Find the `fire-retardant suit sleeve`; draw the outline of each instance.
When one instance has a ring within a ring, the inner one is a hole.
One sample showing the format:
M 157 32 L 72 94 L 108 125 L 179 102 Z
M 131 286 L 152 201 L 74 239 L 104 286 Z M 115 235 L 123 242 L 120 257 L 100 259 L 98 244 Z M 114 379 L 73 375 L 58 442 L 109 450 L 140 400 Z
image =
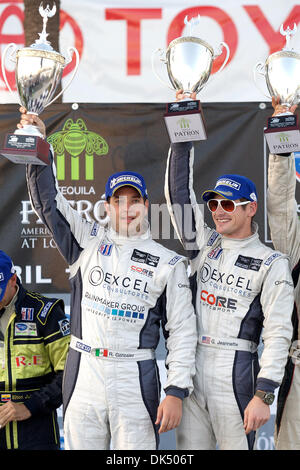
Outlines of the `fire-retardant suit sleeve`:
M 166 288 L 166 305 L 165 320 L 163 323 L 163 329 L 166 340 L 167 356 L 166 360 L 167 374 L 167 382 L 164 388 L 166 395 L 171 395 L 176 396 L 182 399 L 190 394 L 193 389 L 193 384 L 192 380 L 195 373 L 195 356 L 197 340 L 196 321 L 196 317 L 192 303 L 192 296 L 186 271 L 185 265 L 182 261 L 177 263 L 171 271 L 168 280 Z
M 268 217 L 271 233 L 271 238 L 275 248 L 276 249 L 290 256 L 292 267 L 298 264 L 300 256 L 300 223 L 297 211 L 297 203 L 295 197 L 296 180 L 294 155 L 282 156 L 270 154 L 269 158 L 268 177 L 268 186 L 267 201 Z
M 178 236 L 190 259 L 194 259 L 203 246 L 207 238 L 212 234 L 212 230 L 208 228 L 204 222 L 201 207 L 198 205 L 193 188 L 193 175 L 194 149 L 191 143 L 182 143 L 172 144 L 169 152 L 165 176 L 165 196 L 167 203 L 169 213 L 174 227 Z
M 63 373 L 66 359 L 69 348 L 70 339 L 69 322 L 65 315 L 62 301 L 57 301 L 49 310 L 46 319 L 42 321 L 39 327 L 39 332 L 44 336 L 44 345 L 43 362 L 49 363 L 52 372 L 48 374 L 49 379 L 48 383 L 32 394 L 30 398 L 24 401 L 25 406 L 28 408 L 33 416 L 39 413 L 48 412 L 57 409 L 62 403 L 62 387 Z
M 94 236 L 93 232 L 97 232 L 98 228 L 98 224 L 92 224 L 79 215 L 77 211 L 71 207 L 67 200 L 63 196 L 59 190 L 56 178 L 56 169 L 54 164 L 52 151 L 50 151 L 51 164 L 46 166 L 29 164 L 26 169 L 27 185 L 32 207 L 51 233 L 56 243 L 58 249 L 69 265 L 71 265 L 78 259 L 90 236 Z
M 293 284 L 288 259 L 281 256 L 274 260 L 267 272 L 263 286 L 260 299 L 264 315 L 263 329 L 262 336 L 264 347 L 260 361 L 261 368 L 257 378 L 256 390 L 260 390 L 273 392 L 280 384 L 283 378 L 293 331 L 291 319 L 294 305 L 294 297 Z

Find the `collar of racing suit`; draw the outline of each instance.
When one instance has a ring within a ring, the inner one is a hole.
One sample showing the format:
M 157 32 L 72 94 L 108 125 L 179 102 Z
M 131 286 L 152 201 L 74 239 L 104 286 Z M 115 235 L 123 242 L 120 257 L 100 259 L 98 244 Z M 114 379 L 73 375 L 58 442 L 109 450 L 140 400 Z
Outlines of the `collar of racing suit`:
M 3 312 L 0 319 L 0 331 L 3 335 L 4 336 L 9 320 L 12 314 L 15 310 L 15 306 L 16 300 L 18 296 L 19 290 L 19 285 L 16 285 L 17 289 L 15 294 L 14 296 L 8 305 L 4 307 Z
M 253 234 L 248 237 L 240 239 L 228 238 L 223 236 L 222 239 L 221 244 L 223 249 L 224 248 L 233 249 L 234 247 L 238 248 L 242 246 L 247 246 L 247 244 L 252 244 L 255 240 L 259 241 L 258 230 L 258 226 L 256 222 L 252 222 L 252 233 Z
M 128 243 L 135 243 L 139 241 L 144 241 L 152 238 L 149 226 L 149 224 L 142 233 L 141 235 L 129 236 L 125 236 L 121 235 L 117 232 L 111 227 L 108 228 L 107 233 L 108 237 L 115 243 L 121 245 Z

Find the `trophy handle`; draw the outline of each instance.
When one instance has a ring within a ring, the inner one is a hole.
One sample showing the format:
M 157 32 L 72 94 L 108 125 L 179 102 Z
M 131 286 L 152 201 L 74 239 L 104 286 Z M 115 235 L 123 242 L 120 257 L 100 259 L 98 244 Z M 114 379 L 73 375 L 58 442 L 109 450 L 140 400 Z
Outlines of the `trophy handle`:
M 69 64 L 72 60 L 72 57 L 70 53 L 71 52 L 73 51 L 76 57 L 76 64 L 74 70 L 70 79 L 67 85 L 61 90 L 59 94 L 48 103 L 45 106 L 45 108 L 49 106 L 51 104 L 60 96 L 65 92 L 72 82 L 74 78 L 78 68 L 79 64 L 79 54 L 76 48 L 74 47 L 69 47 L 67 51 L 68 53 L 68 59 L 65 65 L 65 66 Z
M 1 61 L 2 74 L 4 81 L 7 87 L 11 94 L 14 94 L 8 82 L 5 69 L 6 56 L 9 49 L 11 48 L 15 49 L 11 51 L 10 56 L 10 60 L 16 63 L 16 59 L 14 59 L 12 58 L 12 54 L 18 49 L 17 45 L 15 43 L 11 43 L 6 46 L 4 51 L 2 55 L 2 63 Z
M 264 96 L 270 100 L 270 96 L 266 95 L 265 93 L 260 86 L 257 81 L 257 73 L 258 73 L 264 77 L 265 77 L 265 73 L 263 69 L 264 69 L 264 65 L 262 62 L 258 62 L 254 67 L 253 71 L 254 81 L 257 88 Z
M 174 88 L 173 88 L 164 80 L 159 76 L 157 72 L 156 73 L 154 58 L 155 60 L 155 54 L 158 52 L 160 52 L 160 56 L 162 56 L 164 52 L 163 49 L 159 48 L 152 53 L 151 61 L 152 65 L 152 70 L 154 74 L 158 79 L 161 83 L 165 85 L 174 92 Z M 166 60 L 162 58 L 160 60 L 164 63 L 166 64 Z
M 225 42 L 221 42 L 219 48 L 220 46 L 220 53 L 214 55 L 214 59 L 220 55 L 222 54 L 222 46 L 225 47 L 226 51 L 226 56 L 224 61 L 222 65 L 218 71 L 216 72 L 214 76 L 215 76 L 221 72 L 224 68 L 229 60 L 230 52 L 229 46 Z

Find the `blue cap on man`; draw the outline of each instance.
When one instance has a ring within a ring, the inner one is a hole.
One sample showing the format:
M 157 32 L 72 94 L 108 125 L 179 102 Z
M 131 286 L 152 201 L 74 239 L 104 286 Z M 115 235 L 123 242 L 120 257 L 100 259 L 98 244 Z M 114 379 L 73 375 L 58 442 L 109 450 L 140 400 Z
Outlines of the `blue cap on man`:
M 121 171 L 110 176 L 107 181 L 105 188 L 105 196 L 106 200 L 114 194 L 116 190 L 123 186 L 130 186 L 136 189 L 140 194 L 144 199 L 144 197 L 148 198 L 146 186 L 144 179 L 140 174 L 132 171 Z
M 15 269 L 13 263 L 11 259 L 4 251 L 0 250 L 0 301 L 1 301 L 3 297 L 9 280 L 13 275 L 15 273 Z
M 251 180 L 244 176 L 233 174 L 227 174 L 221 176 L 218 178 L 214 189 L 207 190 L 203 192 L 202 197 L 204 201 L 214 198 L 215 194 L 222 196 L 227 199 L 234 200 L 244 198 L 250 201 L 257 202 L 257 193 L 255 184 Z

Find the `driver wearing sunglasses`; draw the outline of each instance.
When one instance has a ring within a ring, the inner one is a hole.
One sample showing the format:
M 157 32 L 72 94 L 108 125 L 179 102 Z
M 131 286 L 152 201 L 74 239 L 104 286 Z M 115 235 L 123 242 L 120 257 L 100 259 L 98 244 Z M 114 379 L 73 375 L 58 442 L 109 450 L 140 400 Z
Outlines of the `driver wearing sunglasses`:
M 194 378 L 194 392 L 184 400 L 182 421 L 176 431 L 177 449 L 209 450 L 218 447 L 223 450 L 251 450 L 255 448 L 256 431 L 270 419 L 270 405 L 274 399 L 274 390 L 282 383 L 292 332 L 291 318 L 294 300 L 292 280 L 287 256 L 263 244 L 259 239 L 257 223 L 253 221 L 257 208 L 257 193 L 254 182 L 242 175 L 228 174 L 219 177 L 214 187 L 203 192 L 202 197 L 211 212 L 216 229 L 209 228 L 205 223 L 193 189 L 193 172 L 194 150 L 191 142 L 171 144 L 167 164 L 165 194 L 172 222 L 189 259 L 191 272 L 191 284 L 198 324 L 198 344 L 196 354 L 196 374 Z M 262 334 L 264 345 L 259 364 L 257 349 Z
M 252 220 L 257 210 L 257 193 L 254 183 L 246 177 L 239 175 L 224 175 L 218 179 L 214 190 L 208 190 L 203 193 L 202 198 L 207 204 L 208 208 L 212 214 L 212 217 L 216 227 L 217 232 L 229 238 L 245 238 L 252 235 Z M 239 191 L 234 189 L 239 187 Z

